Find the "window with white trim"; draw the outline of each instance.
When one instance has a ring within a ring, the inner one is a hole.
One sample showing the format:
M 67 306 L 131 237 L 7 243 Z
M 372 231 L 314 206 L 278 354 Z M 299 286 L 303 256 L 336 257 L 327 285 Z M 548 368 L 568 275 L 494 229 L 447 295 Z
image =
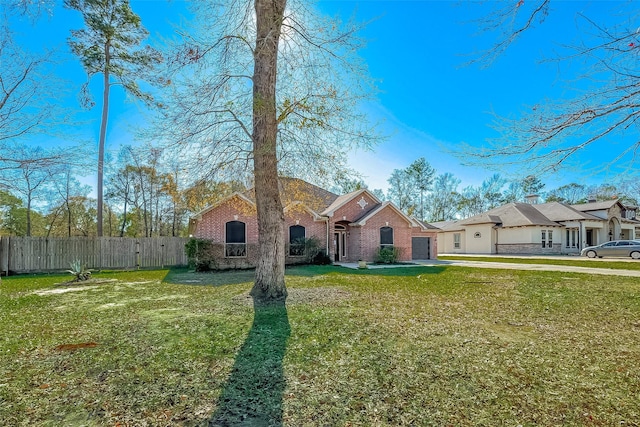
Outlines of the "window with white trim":
M 461 234 L 459 233 L 454 233 L 453 236 L 454 245 L 454 249 L 460 249 L 461 247 Z

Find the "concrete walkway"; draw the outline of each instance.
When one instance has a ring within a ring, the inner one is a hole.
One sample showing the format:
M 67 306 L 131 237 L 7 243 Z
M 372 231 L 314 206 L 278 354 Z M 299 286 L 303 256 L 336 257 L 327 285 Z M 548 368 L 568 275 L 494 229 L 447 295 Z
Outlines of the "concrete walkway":
M 368 269 L 413 267 L 420 266 L 455 266 L 492 269 L 527 270 L 532 271 L 554 271 L 615 276 L 640 277 L 640 270 L 627 270 L 592 267 L 583 267 L 563 265 L 535 264 L 504 263 L 502 262 L 486 262 L 462 260 L 414 260 L 412 264 L 386 265 L 367 265 Z M 358 269 L 358 263 L 335 263 L 335 265 L 342 266 L 348 268 Z M 601 260 L 590 260 L 596 263 L 601 262 Z M 520 257 L 530 259 L 535 257 Z M 560 257 L 555 257 L 552 259 L 557 259 Z M 569 259 L 577 259 L 573 257 Z

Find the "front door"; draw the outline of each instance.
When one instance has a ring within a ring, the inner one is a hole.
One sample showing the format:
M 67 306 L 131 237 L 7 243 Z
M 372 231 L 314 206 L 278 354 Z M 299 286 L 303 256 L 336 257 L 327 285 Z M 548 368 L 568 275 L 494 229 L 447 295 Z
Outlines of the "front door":
M 586 246 L 594 246 L 593 237 L 593 230 L 591 229 L 587 229 L 586 232 Z
M 334 262 L 338 262 L 346 258 L 347 252 L 346 254 L 347 240 L 347 235 L 346 231 L 338 231 L 334 233 Z

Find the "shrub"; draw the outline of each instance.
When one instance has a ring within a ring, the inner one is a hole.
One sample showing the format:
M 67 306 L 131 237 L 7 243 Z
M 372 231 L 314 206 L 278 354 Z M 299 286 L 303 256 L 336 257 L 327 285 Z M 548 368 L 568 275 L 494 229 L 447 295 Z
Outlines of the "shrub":
M 314 236 L 304 239 L 304 251 L 306 263 L 310 264 L 321 265 L 326 265 L 331 264 L 331 260 L 329 256 L 327 256 L 326 251 L 322 247 L 320 240 L 317 237 Z
M 82 264 L 80 260 L 75 260 L 70 263 L 71 268 L 67 271 L 71 274 L 75 276 L 74 281 L 85 281 L 91 278 L 91 270 L 86 268 L 86 264 Z
M 328 265 L 332 264 L 332 262 L 331 258 L 327 255 L 325 250 L 320 250 L 311 260 L 311 264 L 318 265 Z
M 186 254 L 188 258 L 189 266 L 199 272 L 206 271 L 210 271 L 216 269 L 217 265 L 216 258 L 214 252 L 214 244 L 209 240 L 205 239 L 191 238 L 185 245 Z
M 378 249 L 376 253 L 376 263 L 391 264 L 397 263 L 399 256 L 399 249 L 395 247 L 391 246 L 385 246 Z

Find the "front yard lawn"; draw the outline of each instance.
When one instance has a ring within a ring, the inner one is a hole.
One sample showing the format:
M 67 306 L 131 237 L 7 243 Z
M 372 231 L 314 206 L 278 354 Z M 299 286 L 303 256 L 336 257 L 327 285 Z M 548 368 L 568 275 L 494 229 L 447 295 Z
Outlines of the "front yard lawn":
M 95 274 L 96 283 L 58 286 L 71 276 L 23 276 L 3 278 L 0 288 L 0 426 L 163 426 L 250 425 L 319 426 L 481 425 L 638 425 L 640 414 L 640 288 L 637 278 L 593 276 L 571 273 L 478 269 L 455 267 L 412 267 L 378 270 L 354 270 L 325 266 L 292 268 L 286 273 L 290 296 L 285 307 L 257 308 L 255 313 L 248 294 L 252 272 L 197 274 L 181 270 L 168 270 Z

